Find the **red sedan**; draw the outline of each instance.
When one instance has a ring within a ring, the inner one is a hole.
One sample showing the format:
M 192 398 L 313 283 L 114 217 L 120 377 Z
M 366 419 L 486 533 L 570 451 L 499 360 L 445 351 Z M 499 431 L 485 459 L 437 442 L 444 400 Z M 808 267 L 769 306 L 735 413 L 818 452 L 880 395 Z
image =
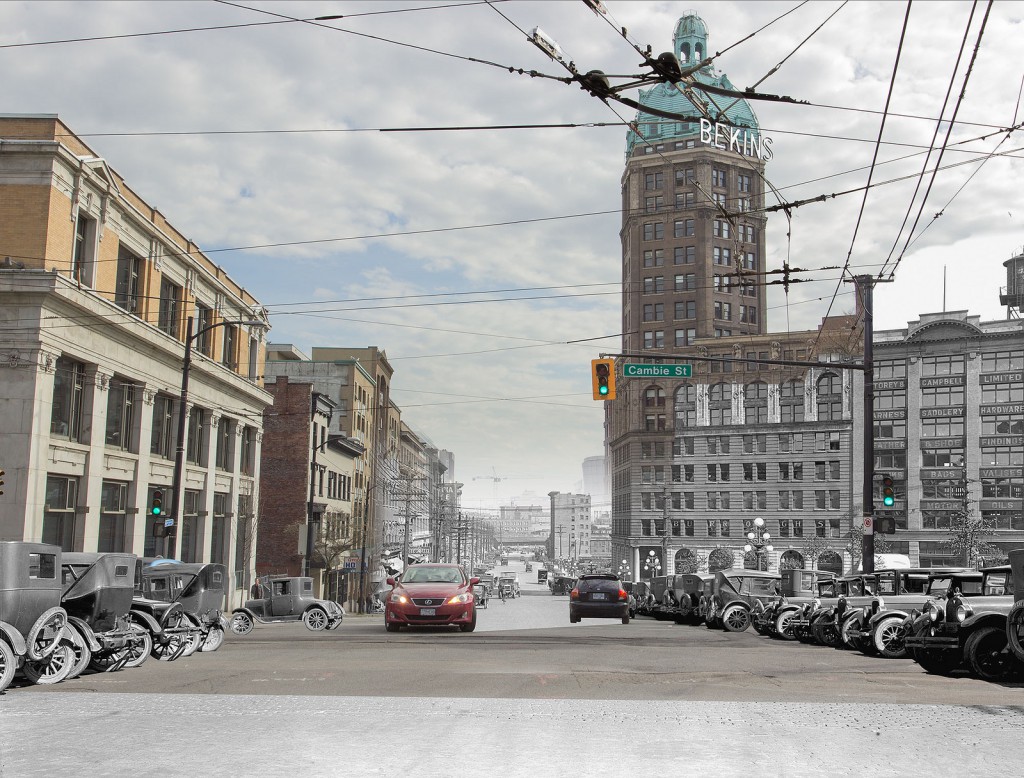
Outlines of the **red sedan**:
M 419 626 L 456 625 L 464 632 L 472 632 L 476 625 L 475 599 L 472 587 L 479 582 L 479 578 L 468 578 L 460 565 L 431 563 L 411 565 L 397 578 L 388 578 L 387 583 L 393 587 L 385 602 L 385 624 L 387 631 L 397 631 L 403 626 Z

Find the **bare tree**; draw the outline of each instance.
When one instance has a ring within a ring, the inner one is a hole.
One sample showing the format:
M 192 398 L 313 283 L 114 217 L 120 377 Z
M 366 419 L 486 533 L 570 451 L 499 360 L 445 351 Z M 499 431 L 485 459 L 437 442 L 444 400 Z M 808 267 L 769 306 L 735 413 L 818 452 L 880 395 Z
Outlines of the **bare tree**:
M 983 518 L 970 516 L 967 510 L 961 510 L 951 516 L 950 529 L 950 539 L 944 542 L 956 555 L 962 556 L 966 567 L 976 567 L 982 559 L 994 561 L 1000 558 L 1002 552 L 987 541 L 992 537 L 995 526 L 993 521 Z
M 815 535 L 806 540 L 801 552 L 805 561 L 805 566 L 809 569 L 817 568 L 817 563 L 819 559 L 825 552 L 833 550 L 832 545 L 828 539 Z
M 856 571 L 860 566 L 862 560 L 863 542 L 864 534 L 863 527 L 855 523 L 845 537 L 849 539 L 845 549 L 851 556 L 851 570 Z M 885 536 L 875 533 L 874 538 L 874 548 L 876 556 L 876 567 L 881 563 L 877 555 L 889 553 L 889 544 Z

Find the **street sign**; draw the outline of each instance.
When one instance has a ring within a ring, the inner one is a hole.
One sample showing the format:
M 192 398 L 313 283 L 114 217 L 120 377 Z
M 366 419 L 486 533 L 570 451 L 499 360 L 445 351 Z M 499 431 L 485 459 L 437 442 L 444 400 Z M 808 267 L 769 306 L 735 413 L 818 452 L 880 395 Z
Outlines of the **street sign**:
M 359 558 L 348 558 L 344 560 L 344 569 L 349 570 L 354 570 L 358 569 L 359 563 Z
M 873 535 L 874 531 L 873 518 L 869 516 L 865 516 L 863 519 L 863 533 L 866 535 Z
M 166 527 L 170 527 L 174 526 L 174 520 L 173 518 L 169 518 L 164 520 L 164 526 Z
M 687 378 L 692 376 L 692 364 L 656 364 L 634 363 L 624 363 L 622 375 L 626 378 L 633 377 L 658 378 Z

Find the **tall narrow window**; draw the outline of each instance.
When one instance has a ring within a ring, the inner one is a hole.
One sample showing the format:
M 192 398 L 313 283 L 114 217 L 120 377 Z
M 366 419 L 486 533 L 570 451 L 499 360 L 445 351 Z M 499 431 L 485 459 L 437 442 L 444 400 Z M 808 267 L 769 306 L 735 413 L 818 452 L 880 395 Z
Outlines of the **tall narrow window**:
M 233 441 L 234 433 L 232 421 L 230 418 L 223 416 L 218 420 L 216 451 L 216 468 L 223 470 L 231 470 L 233 465 Z
M 212 325 L 212 309 L 206 306 L 197 302 L 196 306 L 194 326 L 194 333 L 196 336 L 196 348 L 199 352 L 208 357 L 212 355 L 212 341 L 211 332 L 208 328 Z
M 194 405 L 189 414 L 186 458 L 189 462 L 200 465 L 206 465 L 207 442 L 206 437 L 206 410 Z
M 101 553 L 126 552 L 126 533 L 128 484 L 124 482 L 110 481 L 103 481 L 101 495 L 101 508 L 97 546 L 97 551 Z
M 255 455 L 255 428 L 247 426 L 244 427 L 241 439 L 240 464 L 241 472 L 246 475 L 254 475 Z
M 77 442 L 82 442 L 82 417 L 85 380 L 85 367 L 82 363 L 60 356 L 56 361 L 51 416 L 51 435 Z
M 153 407 L 151 453 L 164 458 L 171 458 L 174 452 L 175 436 L 174 423 L 174 412 L 175 402 L 173 398 L 165 395 L 158 395 L 154 398 Z
M 133 313 L 138 313 L 139 287 L 142 259 L 121 244 L 118 251 L 117 270 L 115 294 L 115 304 L 127 311 Z
M 180 305 L 182 288 L 168 279 L 164 277 L 161 282 L 158 321 L 158 328 L 173 337 L 179 338 L 179 325 Z
M 819 378 L 816 384 L 817 393 L 818 421 L 842 420 L 842 380 L 837 374 L 829 373 Z
M 211 544 L 209 562 L 227 565 L 226 553 L 228 546 L 227 530 L 229 526 L 229 518 L 230 494 L 215 492 L 213 502 L 213 512 L 211 526 Z
M 75 236 L 70 273 L 71 278 L 79 284 L 88 285 L 93 257 L 95 234 L 95 221 L 79 212 L 75 223 Z
M 46 499 L 44 507 L 42 542 L 60 546 L 65 551 L 73 551 L 75 538 L 77 494 L 78 479 L 61 476 L 48 476 L 46 482 Z
M 237 352 L 237 328 L 232 325 L 223 326 L 223 336 L 222 363 L 230 369 L 236 370 L 238 365 Z
M 250 381 L 257 381 L 258 341 L 254 338 L 250 338 L 249 344 L 248 365 L 248 377 Z
M 108 392 L 107 414 L 105 444 L 127 451 L 134 451 L 135 406 L 136 398 L 136 384 L 114 377 L 110 382 Z

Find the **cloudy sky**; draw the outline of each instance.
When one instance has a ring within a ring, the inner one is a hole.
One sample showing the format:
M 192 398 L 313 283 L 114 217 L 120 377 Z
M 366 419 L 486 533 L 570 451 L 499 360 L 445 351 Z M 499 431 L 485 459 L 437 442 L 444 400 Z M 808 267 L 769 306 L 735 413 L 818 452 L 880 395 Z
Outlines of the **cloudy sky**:
M 814 328 L 831 305 L 835 314 L 852 310 L 850 288 L 833 268 L 849 261 L 851 272 L 896 274 L 876 291 L 876 328 L 894 328 L 942 306 L 946 275 L 946 310 L 969 310 L 987 320 L 1006 317 L 997 300 L 1006 261 L 1024 244 L 1020 133 L 1006 130 L 1020 120 L 1022 3 L 915 2 L 903 34 L 906 5 L 898 2 L 605 2 L 609 17 L 597 16 L 580 0 L 466 2 L 377 0 L 373 2 L 0 2 L 0 112 L 57 114 L 152 203 L 270 309 L 273 341 L 310 347 L 379 345 L 396 367 L 393 396 L 411 426 L 454 453 L 467 507 L 489 506 L 526 492 L 577 489 L 584 457 L 602 453 L 602 408 L 590 398 L 589 359 L 619 349 L 620 183 L 629 108 L 604 105 L 575 86 L 527 74 L 567 75 L 525 39 L 539 25 L 580 69 L 625 75 L 643 72 L 631 44 L 671 51 L 674 22 L 692 8 L 706 21 L 717 66 L 736 85 L 811 103 L 754 103 L 762 129 L 775 143 L 767 176 L 787 202 L 829 194 L 830 198 L 769 218 L 767 253 L 771 270 L 787 259 L 813 281 L 769 292 L 771 330 Z M 913 199 L 929 143 L 944 141 L 956 110 L 949 148 Z M 496 129 L 503 125 L 578 125 L 578 127 Z

